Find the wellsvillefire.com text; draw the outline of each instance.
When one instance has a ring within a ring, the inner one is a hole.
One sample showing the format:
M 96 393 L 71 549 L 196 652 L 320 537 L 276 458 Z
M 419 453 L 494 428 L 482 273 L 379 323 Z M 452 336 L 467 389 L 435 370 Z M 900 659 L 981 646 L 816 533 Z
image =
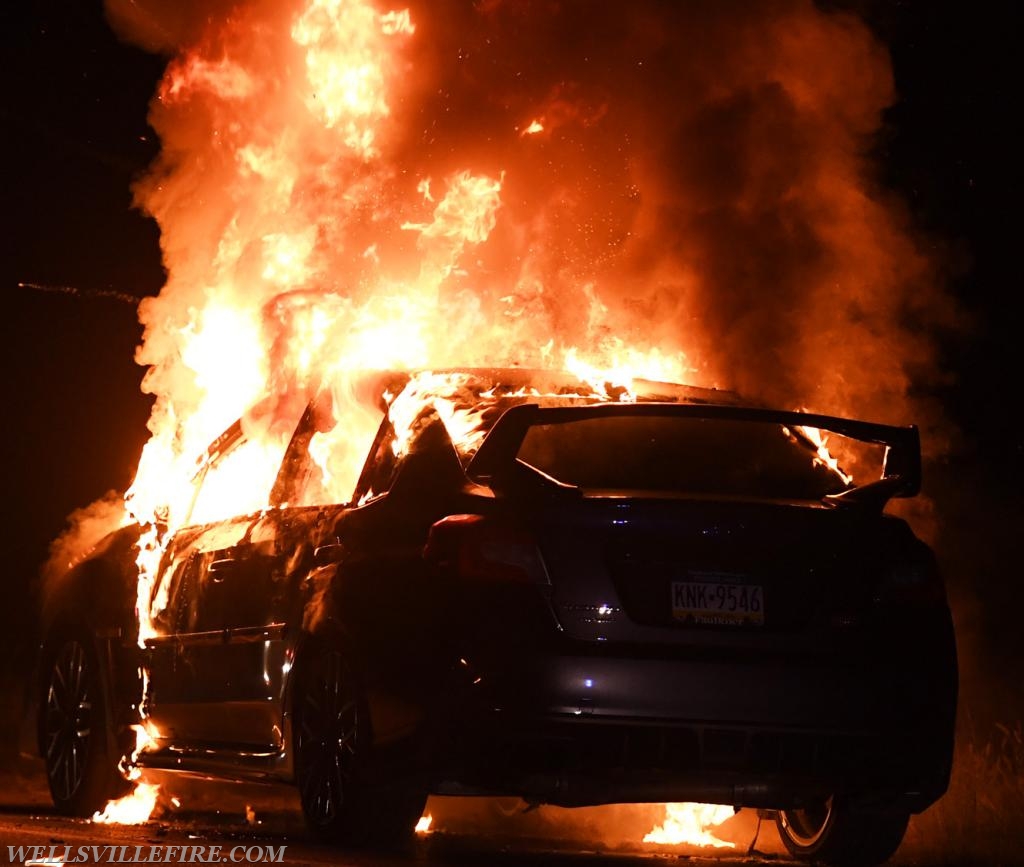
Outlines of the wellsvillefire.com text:
M 10 864 L 23 864 L 27 867 L 54 867 L 67 864 L 176 864 L 199 863 L 239 864 L 283 863 L 287 846 L 253 845 L 167 845 L 133 846 L 94 845 L 86 846 L 15 846 L 7 845 L 7 853 Z

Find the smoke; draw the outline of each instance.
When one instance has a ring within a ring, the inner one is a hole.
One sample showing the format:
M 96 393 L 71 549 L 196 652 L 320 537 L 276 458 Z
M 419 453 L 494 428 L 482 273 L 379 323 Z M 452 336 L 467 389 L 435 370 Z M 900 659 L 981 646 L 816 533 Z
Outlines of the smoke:
M 809 2 L 589 4 L 493 3 L 424 9 L 420 44 L 441 87 L 428 100 L 431 157 L 465 153 L 508 170 L 503 221 L 508 236 L 527 236 L 512 266 L 517 282 L 523 250 L 545 290 L 545 312 L 556 333 L 578 333 L 580 284 L 590 283 L 611 310 L 608 326 L 685 350 L 700 378 L 778 403 L 906 421 L 910 413 L 935 421 L 931 408 L 906 405 L 909 390 L 936 379 L 933 331 L 953 324 L 953 311 L 898 202 L 875 185 L 870 153 L 885 110 L 896 98 L 886 48 L 852 15 L 821 10 Z M 524 146 L 510 131 L 536 117 L 546 128 Z M 426 143 L 418 135 L 402 161 Z
M 48 558 L 41 571 L 44 605 L 48 605 L 53 597 L 59 581 L 105 537 L 127 522 L 123 495 L 112 490 L 89 505 L 75 510 L 67 517 L 67 526 L 63 533 L 50 543 Z
M 403 317 L 420 325 L 418 352 L 394 352 L 388 363 L 551 364 L 549 341 L 605 359 L 636 347 L 682 361 L 682 372 L 694 383 L 732 388 L 772 403 L 928 425 L 932 450 L 942 447 L 941 416 L 919 393 L 939 380 L 933 334 L 953 325 L 954 311 L 898 200 L 877 186 L 870 154 L 885 110 L 896 98 L 888 52 L 857 17 L 800 0 L 613 4 L 446 0 L 410 3 L 407 28 L 398 14 L 380 18 L 357 0 L 209 3 L 108 0 L 108 15 L 121 35 L 172 57 L 149 118 L 164 144 L 160 158 L 136 189 L 137 203 L 159 221 L 169 283 L 139 314 L 147 332 L 137 360 L 150 367 L 144 387 L 158 396 L 152 426 L 185 425 L 211 391 L 187 348 L 217 310 L 229 308 L 264 342 L 236 360 L 224 346 L 220 361 L 250 375 L 269 351 L 265 311 L 297 288 L 349 304 L 342 343 L 360 316 Z M 461 176 L 501 191 L 487 231 L 468 241 L 424 230 Z M 266 371 L 234 396 L 253 396 L 271 375 Z
M 172 55 L 182 47 L 199 39 L 207 23 L 206 16 L 222 21 L 235 4 L 235 0 L 181 0 L 174 2 L 166 0 L 111 0 L 106 6 L 108 20 L 114 31 L 124 38 L 151 52 Z

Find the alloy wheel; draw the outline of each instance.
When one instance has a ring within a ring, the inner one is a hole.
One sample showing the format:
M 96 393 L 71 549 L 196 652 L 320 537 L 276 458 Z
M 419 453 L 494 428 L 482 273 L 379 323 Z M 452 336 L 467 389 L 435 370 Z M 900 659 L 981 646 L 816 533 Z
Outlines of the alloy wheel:
M 356 688 L 339 652 L 330 650 L 312 660 L 308 682 L 300 702 L 297 753 L 302 801 L 309 819 L 324 827 L 335 821 L 351 797 L 356 768 L 361 723 Z
M 780 818 L 782 826 L 793 842 L 800 847 L 810 847 L 815 845 L 821 838 L 828 826 L 833 810 L 833 798 L 829 796 L 827 800 L 799 809 L 780 811 Z
M 77 641 L 72 640 L 64 644 L 53 663 L 47 692 L 44 731 L 44 746 L 47 771 L 54 795 L 63 800 L 71 800 L 82 785 L 90 750 L 93 718 L 92 695 L 92 676 L 85 648 Z

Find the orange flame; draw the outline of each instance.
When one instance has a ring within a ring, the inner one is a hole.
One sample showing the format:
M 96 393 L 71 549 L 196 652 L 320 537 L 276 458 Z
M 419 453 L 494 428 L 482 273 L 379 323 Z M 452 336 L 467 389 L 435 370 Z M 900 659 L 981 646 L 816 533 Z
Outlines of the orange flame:
M 159 222 L 168 280 L 160 296 L 142 303 L 144 390 L 156 396 L 146 445 L 125 505 L 144 531 L 139 544 L 137 604 L 140 644 L 155 634 L 152 615 L 168 604 L 153 582 L 165 541 L 181 524 L 264 507 L 287 432 L 243 415 L 266 395 L 301 403 L 326 382 L 334 396 L 334 427 L 317 434 L 310 448 L 322 471 L 325 498 L 341 503 L 350 495 L 377 422 L 349 393 L 351 371 L 511 365 L 568 369 L 600 396 L 629 400 L 638 377 L 713 386 L 721 370 L 744 386 L 761 381 L 746 369 L 778 355 L 737 343 L 780 332 L 763 326 L 769 276 L 788 305 L 799 292 L 816 314 L 795 330 L 792 345 L 813 360 L 790 385 L 817 387 L 824 376 L 856 396 L 879 391 L 875 375 L 865 387 L 844 376 L 842 348 L 862 341 L 839 339 L 834 287 L 850 282 L 861 294 L 859 309 L 882 297 L 888 310 L 901 310 L 892 279 L 914 281 L 924 268 L 902 224 L 861 188 L 860 146 L 891 97 L 888 70 L 868 32 L 848 16 L 830 16 L 811 4 L 771 14 L 766 40 L 760 28 L 734 28 L 743 63 L 679 80 L 713 82 L 709 102 L 680 105 L 677 126 L 666 126 L 656 81 L 641 77 L 619 91 L 612 75 L 595 90 L 556 77 L 541 91 L 521 94 L 478 148 L 461 151 L 437 133 L 448 88 L 430 79 L 430 47 L 407 8 L 383 11 L 367 0 L 285 0 L 279 3 L 233 4 L 229 17 L 205 13 L 180 38 L 152 107 L 151 122 L 164 143 L 159 165 L 136 188 L 137 201 Z M 479 443 L 479 412 L 457 401 L 458 380 L 422 376 L 390 401 L 401 451 L 425 406 L 433 407 L 466 453 Z M 241 416 L 252 444 L 209 475 L 193 511 L 193 478 L 209 443 Z M 901 398 L 902 357 L 880 339 L 877 319 L 863 315 L 862 336 Z M 761 251 L 799 242 L 800 260 L 810 239 L 822 252 L 788 284 Z M 663 27 L 632 27 L 639 56 L 668 57 Z M 716 153 L 717 142 L 694 134 L 707 121 L 728 132 L 739 171 Z M 571 147 L 556 160 L 548 134 L 542 148 L 527 138 L 557 129 Z M 761 133 L 777 117 L 785 148 L 769 148 Z M 503 4 L 472 4 L 475 22 L 491 22 Z M 729 165 L 728 184 L 707 175 L 720 161 Z M 824 440 L 818 439 L 818 460 L 834 465 Z M 709 241 L 711 224 L 725 226 L 722 243 Z M 668 153 L 677 175 L 659 165 Z M 736 295 L 736 310 L 716 305 Z M 821 75 L 826 56 L 836 67 Z
M 365 159 L 377 156 L 375 122 L 389 115 L 390 109 L 386 99 L 386 76 L 384 66 L 389 57 L 385 44 L 386 38 L 398 34 L 411 34 L 415 30 L 407 10 L 379 14 L 369 5 L 358 0 L 313 0 L 295 22 L 291 32 L 295 43 L 304 48 L 308 83 L 311 89 L 306 98 L 306 104 L 310 112 L 318 116 L 326 129 L 341 128 L 345 145 Z
M 797 426 L 798 430 L 807 437 L 816 448 L 815 463 L 830 470 L 840 477 L 845 484 L 850 484 L 854 478 L 847 473 L 840 467 L 838 459 L 831 454 L 827 446 L 828 438 L 820 429 L 808 426 Z
M 644 842 L 665 845 L 688 845 L 701 847 L 734 848 L 736 844 L 718 839 L 710 830 L 725 821 L 734 814 L 734 810 L 727 806 L 684 802 L 665 804 L 666 815 L 664 822 L 647 833 L 643 838 Z
M 142 771 L 133 764 L 139 753 L 152 739 L 143 725 L 136 725 L 132 727 L 136 734 L 136 746 L 130 758 L 122 761 L 121 770 L 125 777 L 133 783 L 133 790 L 122 798 L 110 801 L 106 805 L 103 811 L 96 812 L 91 820 L 95 823 L 137 825 L 147 823 L 156 808 L 159 794 L 159 786 L 144 780 Z
M 264 508 L 289 432 L 244 416 L 248 441 L 207 472 L 197 498 L 193 483 L 207 444 L 266 393 L 308 395 L 320 382 L 332 382 L 335 425 L 315 435 L 309 449 L 322 470 L 323 501 L 346 502 L 378 420 L 351 399 L 347 374 L 358 369 L 526 363 L 568 368 L 608 398 L 630 393 L 635 375 L 677 379 L 690 368 L 682 351 L 629 345 L 611 334 L 612 315 L 592 283 L 578 287 L 589 346 L 559 345 L 529 310 L 545 291 L 525 267 L 513 290 L 487 306 L 487 269 L 473 255 L 489 241 L 499 222 L 507 172 L 456 169 L 438 181 L 428 176 L 410 179 L 415 190 L 396 188 L 392 146 L 395 98 L 403 92 L 404 48 L 417 31 L 408 9 L 381 12 L 365 0 L 304 0 L 285 29 L 272 28 L 274 44 L 254 48 L 252 9 L 218 24 L 171 62 L 161 85 L 153 119 L 168 150 L 206 148 L 207 156 L 139 192 L 161 224 L 170 277 L 161 296 L 142 305 L 147 330 L 138 360 L 151 366 L 144 386 L 158 396 L 149 425 L 152 433 L 125 501 L 130 514 L 144 529 L 139 543 L 137 607 L 140 645 L 156 634 L 152 618 L 167 605 L 167 587 L 153 593 L 164 542 L 183 522 L 204 522 Z M 469 454 L 480 444 L 480 410 L 458 400 L 459 377 L 421 375 L 390 403 L 398 453 L 408 448 L 415 421 L 428 405 L 440 416 L 460 450 Z M 109 806 L 97 821 L 133 820 L 155 804 L 156 788 L 140 782 L 132 796 Z M 205 207 L 181 210 L 179 200 L 205 189 Z M 545 127 L 536 119 L 524 131 L 534 135 Z
M 156 807 L 159 793 L 159 786 L 144 782 L 137 782 L 131 793 L 119 799 L 108 802 L 102 812 L 97 812 L 92 819 L 93 823 L 133 825 L 145 824 L 151 817 Z

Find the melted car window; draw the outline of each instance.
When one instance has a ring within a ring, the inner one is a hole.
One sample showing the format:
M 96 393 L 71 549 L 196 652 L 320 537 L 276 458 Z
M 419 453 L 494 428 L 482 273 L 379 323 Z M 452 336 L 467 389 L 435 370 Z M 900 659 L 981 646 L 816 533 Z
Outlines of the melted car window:
M 815 461 L 814 450 L 777 424 L 711 419 L 623 416 L 584 419 L 565 423 L 530 427 L 520 447 L 517 459 L 561 481 L 583 489 L 647 491 L 777 499 L 815 500 L 846 487 L 838 475 Z
M 284 498 L 290 506 L 317 506 L 350 503 L 364 464 L 373 472 L 376 493 L 383 493 L 390 483 L 396 459 L 390 448 L 390 439 L 385 442 L 374 436 L 380 429 L 382 413 L 377 409 L 352 408 L 338 419 L 334 415 L 328 403 L 326 410 L 316 404 L 297 434 L 286 460 Z M 367 460 L 367 454 L 372 445 L 375 449 Z
M 279 469 L 285 446 L 279 439 L 264 441 L 241 439 L 219 457 L 206 470 L 193 507 L 189 523 L 202 524 L 259 511 L 268 505 L 270 492 Z

